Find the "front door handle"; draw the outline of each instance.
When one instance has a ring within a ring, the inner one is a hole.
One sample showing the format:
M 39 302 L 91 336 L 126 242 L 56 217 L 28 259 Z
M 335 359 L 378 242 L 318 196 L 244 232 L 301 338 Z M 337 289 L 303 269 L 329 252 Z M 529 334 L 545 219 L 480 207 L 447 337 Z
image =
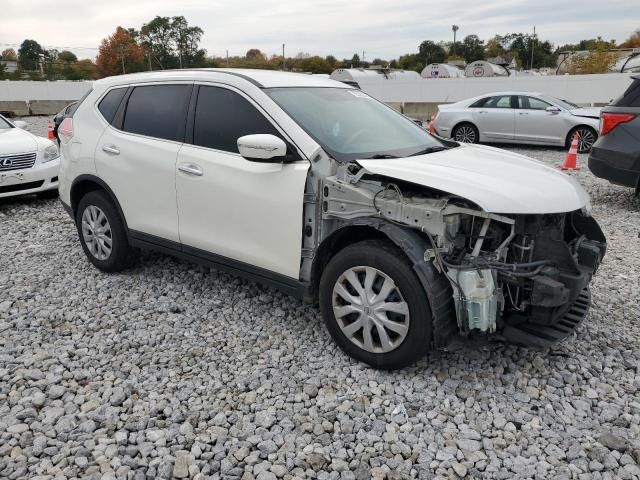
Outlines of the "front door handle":
M 181 171 L 187 174 L 195 176 L 202 176 L 203 172 L 198 165 L 194 164 L 182 164 L 177 168 Z
M 519 115 L 528 115 L 528 112 L 519 112 Z
M 488 113 L 488 111 L 480 111 L 477 113 L 484 114 Z
M 112 145 L 104 145 L 102 148 L 103 151 L 114 155 L 119 155 L 120 153 L 119 149 L 116 146 Z

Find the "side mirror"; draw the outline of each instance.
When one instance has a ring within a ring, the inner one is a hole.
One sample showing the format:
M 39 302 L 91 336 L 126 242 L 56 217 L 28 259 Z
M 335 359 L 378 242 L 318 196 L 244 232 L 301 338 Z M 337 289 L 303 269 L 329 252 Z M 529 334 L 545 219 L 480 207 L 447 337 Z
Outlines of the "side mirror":
M 559 107 L 555 106 L 550 106 L 545 109 L 546 111 L 551 113 L 554 114 L 560 113 L 561 109 Z
M 18 120 L 13 122 L 14 126 L 20 129 L 25 129 L 25 131 L 28 127 L 28 126 L 27 122 Z
M 241 156 L 250 161 L 265 162 L 280 162 L 284 161 L 287 154 L 287 145 L 283 140 L 271 134 L 253 134 L 238 138 L 237 143 L 238 149 Z

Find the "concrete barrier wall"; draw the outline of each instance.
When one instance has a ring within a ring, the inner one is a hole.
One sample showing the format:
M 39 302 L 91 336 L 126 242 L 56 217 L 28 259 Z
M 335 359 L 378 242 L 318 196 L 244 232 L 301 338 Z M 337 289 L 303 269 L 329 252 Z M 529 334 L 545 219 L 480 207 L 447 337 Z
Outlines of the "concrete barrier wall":
M 15 116 L 25 116 L 30 114 L 29 106 L 28 102 L 22 101 L 4 101 L 0 100 L 0 114 L 2 114 L 10 117 Z
M 63 100 L 67 99 L 72 101 L 79 100 L 92 86 L 93 82 L 89 81 L 12 81 L 6 80 L 0 82 L 0 101 L 23 101 L 28 102 L 36 100 Z
M 401 79 L 387 80 L 378 76 L 372 78 L 359 80 L 359 84 L 363 91 L 386 103 L 391 102 L 409 104 L 450 103 L 483 94 L 501 91 L 515 91 L 538 92 L 568 100 L 581 105 L 605 105 L 623 93 L 632 81 L 629 74 L 599 74 L 593 75 L 531 76 L 468 78 L 426 79 L 407 80 Z

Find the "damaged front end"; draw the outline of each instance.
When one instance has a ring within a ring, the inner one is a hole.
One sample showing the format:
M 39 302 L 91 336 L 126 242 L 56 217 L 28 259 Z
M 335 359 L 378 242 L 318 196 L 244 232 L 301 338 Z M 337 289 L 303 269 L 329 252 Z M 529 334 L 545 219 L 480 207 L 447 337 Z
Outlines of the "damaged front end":
M 598 225 L 585 209 L 563 213 L 541 214 L 498 214 L 485 212 L 473 203 L 455 195 L 373 175 L 352 163 L 323 180 L 322 201 L 323 236 L 328 235 L 342 223 L 365 217 L 378 217 L 388 222 L 418 231 L 427 238 L 429 247 L 424 251 L 424 261 L 429 263 L 450 282 L 458 329 L 464 333 L 475 331 L 500 334 L 510 342 L 542 348 L 569 335 L 585 316 L 589 302 L 588 286 L 606 251 L 606 240 Z

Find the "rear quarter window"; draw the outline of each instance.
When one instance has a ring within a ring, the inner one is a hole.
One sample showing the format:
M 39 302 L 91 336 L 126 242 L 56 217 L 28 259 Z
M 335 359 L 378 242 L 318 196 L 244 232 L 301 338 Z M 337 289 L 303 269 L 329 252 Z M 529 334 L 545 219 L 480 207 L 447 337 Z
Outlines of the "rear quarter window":
M 126 92 L 127 88 L 116 88 L 108 92 L 99 103 L 98 108 L 102 115 L 108 123 L 112 123 L 116 112 Z

